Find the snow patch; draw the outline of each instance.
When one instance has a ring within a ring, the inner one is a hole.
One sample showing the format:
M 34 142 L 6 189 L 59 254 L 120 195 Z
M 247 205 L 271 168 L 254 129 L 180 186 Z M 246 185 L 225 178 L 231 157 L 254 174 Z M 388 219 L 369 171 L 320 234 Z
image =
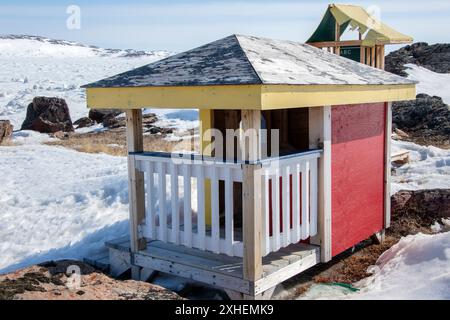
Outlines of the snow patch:
M 446 104 L 450 104 L 450 74 L 443 74 L 434 72 L 422 67 L 418 66 L 414 64 L 406 64 L 405 66 L 407 67 L 406 71 L 408 74 L 408 79 L 419 82 L 416 87 L 417 89 L 417 93 L 422 93 L 427 94 L 433 96 L 437 96 L 441 97 Z

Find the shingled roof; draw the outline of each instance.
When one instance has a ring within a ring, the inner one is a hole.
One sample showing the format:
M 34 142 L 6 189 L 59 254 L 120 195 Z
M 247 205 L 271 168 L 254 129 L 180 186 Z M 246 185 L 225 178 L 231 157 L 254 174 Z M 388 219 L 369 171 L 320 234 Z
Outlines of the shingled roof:
M 237 85 L 276 85 L 280 84 L 295 85 L 393 85 L 410 84 L 414 82 L 387 72 L 367 66 L 308 45 L 290 41 L 277 40 L 239 35 L 232 35 L 225 38 L 118 75 L 86 85 L 85 88 L 117 88 L 140 87 L 175 86 Z

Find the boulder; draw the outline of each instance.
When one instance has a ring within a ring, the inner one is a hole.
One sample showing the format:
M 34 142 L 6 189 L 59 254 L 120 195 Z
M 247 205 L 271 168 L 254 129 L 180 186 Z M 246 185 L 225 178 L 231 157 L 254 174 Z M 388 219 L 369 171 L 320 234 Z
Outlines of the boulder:
M 126 122 L 125 118 L 121 117 L 117 117 L 117 116 L 113 114 L 106 115 L 103 119 L 102 123 L 105 128 L 113 129 L 114 128 L 124 127 L 126 126 Z
M 0 120 L 0 143 L 5 139 L 10 137 L 12 136 L 13 128 L 9 120 Z
M 95 123 L 95 121 L 94 121 L 88 117 L 83 117 L 74 122 L 73 125 L 77 127 L 77 129 L 93 126 Z
M 44 133 L 54 133 L 60 131 L 69 132 L 74 130 L 71 119 L 68 106 L 65 100 L 60 98 L 46 97 L 35 97 L 28 107 L 27 111 L 26 118 L 22 125 L 21 130 L 32 130 Z
M 115 117 L 122 113 L 121 111 L 109 109 L 90 109 L 88 116 L 90 119 L 98 123 L 103 123 L 105 117 Z

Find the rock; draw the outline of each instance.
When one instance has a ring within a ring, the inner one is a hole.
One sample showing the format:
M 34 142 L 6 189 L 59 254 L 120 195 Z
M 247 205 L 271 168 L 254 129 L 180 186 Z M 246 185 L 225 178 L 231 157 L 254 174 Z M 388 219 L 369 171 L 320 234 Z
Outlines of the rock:
M 110 109 L 90 109 L 88 116 L 90 119 L 98 123 L 103 123 L 105 117 L 109 117 L 110 116 L 115 117 L 122 113 L 121 111 Z
M 398 137 L 402 139 L 406 139 L 409 138 L 409 135 L 405 132 L 404 131 L 397 128 L 396 129 L 395 127 L 394 132 Z
M 399 102 L 393 103 L 392 108 L 394 133 L 402 132 L 407 134 L 401 137 L 408 140 L 410 135 L 413 141 L 424 144 L 446 145 L 450 144 L 450 107 L 444 103 L 440 97 L 434 97 L 424 94 L 418 94 L 416 100 Z
M 0 143 L 5 139 L 11 137 L 13 132 L 13 127 L 10 122 L 9 120 L 0 120 Z
M 110 129 L 124 127 L 126 126 L 126 122 L 125 118 L 121 117 L 117 117 L 117 116 L 113 114 L 109 114 L 103 118 L 103 122 L 102 123 L 105 128 L 109 128 Z
M 69 132 L 74 130 L 70 116 L 69 109 L 64 99 L 47 97 L 35 97 L 28 107 L 26 118 L 22 125 L 21 130 L 32 130 L 44 133 L 54 133 L 60 131 Z
M 398 50 L 392 52 L 387 55 L 385 61 L 385 70 L 402 76 L 407 76 L 405 64 L 415 64 L 423 67 L 438 73 L 450 73 L 450 44 L 441 44 L 429 45 L 424 42 L 418 42 L 404 47 Z
M 164 128 L 156 126 L 149 126 L 145 131 L 146 133 L 155 134 L 161 134 L 166 135 L 164 134 L 169 134 L 173 133 L 173 129 L 171 128 Z
M 183 298 L 166 289 L 159 286 L 144 282 L 129 280 L 125 281 L 117 280 L 111 278 L 88 265 L 77 261 L 64 260 L 60 261 L 53 261 L 33 266 L 5 275 L 0 275 L 0 300 L 179 300 Z M 80 270 L 79 277 L 68 271 L 69 266 L 73 270 Z
M 69 138 L 69 134 L 67 132 L 60 131 L 56 132 L 49 135 L 53 138 L 61 139 L 59 140 L 67 139 Z
M 88 117 L 83 117 L 74 122 L 73 125 L 77 127 L 77 129 L 88 127 L 90 127 L 94 125 L 95 123 L 95 121 L 94 121 Z

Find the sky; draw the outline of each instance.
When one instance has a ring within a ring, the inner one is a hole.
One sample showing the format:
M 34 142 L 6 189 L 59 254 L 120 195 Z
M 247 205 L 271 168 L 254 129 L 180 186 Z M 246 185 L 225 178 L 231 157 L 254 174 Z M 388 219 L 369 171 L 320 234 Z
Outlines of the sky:
M 107 0 L 74 0 L 70 1 L 30 0 L 0 0 L 0 34 L 27 34 L 74 41 L 109 48 L 128 48 L 144 50 L 166 50 L 178 52 L 196 47 L 234 33 L 297 41 L 302 42 L 306 41 L 318 25 L 330 1 L 318 0 L 282 0 L 278 1 L 230 0 L 215 1 L 187 0 L 131 0 L 127 1 Z M 381 20 L 403 33 L 413 36 L 415 41 L 434 43 L 450 42 L 450 0 L 412 0 L 350 1 L 343 2 L 369 7 L 379 8 L 378 12 Z

